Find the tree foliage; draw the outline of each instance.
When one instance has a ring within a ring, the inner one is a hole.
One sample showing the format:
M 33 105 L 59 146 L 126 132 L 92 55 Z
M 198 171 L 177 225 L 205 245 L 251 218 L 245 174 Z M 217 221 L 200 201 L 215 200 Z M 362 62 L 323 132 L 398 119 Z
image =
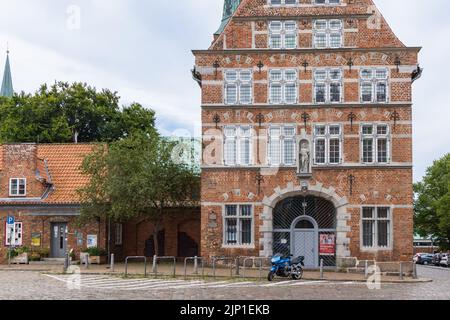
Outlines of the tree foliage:
M 188 165 L 177 163 L 173 156 L 176 144 L 156 135 L 135 134 L 127 138 L 113 143 L 109 147 L 101 146 L 92 154 L 87 157 L 83 164 L 83 172 L 91 176 L 91 182 L 84 188 L 80 190 L 82 202 L 81 219 L 91 219 L 97 217 L 103 217 L 110 218 L 114 221 L 125 221 L 133 219 L 142 219 L 151 222 L 154 227 L 153 234 L 157 235 L 161 228 L 164 216 L 172 208 L 191 207 L 195 201 L 194 197 L 199 194 L 200 180 L 198 173 Z M 154 236 L 154 242 L 155 252 L 158 252 L 158 245 L 157 236 Z
M 51 143 L 82 142 L 109 142 L 124 138 L 137 130 L 150 134 L 154 134 L 155 116 L 154 111 L 146 109 L 138 103 L 122 108 L 119 107 L 119 97 L 117 93 L 106 89 L 98 91 L 94 88 L 83 83 L 74 83 L 58 82 L 50 86 L 42 85 L 34 95 L 22 93 L 7 99 L 5 98 L 0 99 L 0 143 L 23 143 L 30 142 Z
M 432 236 L 440 242 L 441 246 L 448 248 L 450 241 L 450 154 L 448 154 L 441 159 L 434 162 L 433 166 L 427 169 L 427 173 L 422 182 L 415 184 L 414 189 L 416 194 L 415 207 L 415 219 L 416 231 L 423 236 Z

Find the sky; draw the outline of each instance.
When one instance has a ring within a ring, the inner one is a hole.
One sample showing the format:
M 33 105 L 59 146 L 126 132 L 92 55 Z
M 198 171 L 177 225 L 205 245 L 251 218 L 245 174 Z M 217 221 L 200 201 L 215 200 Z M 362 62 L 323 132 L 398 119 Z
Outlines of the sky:
M 191 49 L 206 49 L 212 41 L 212 34 L 219 28 L 224 0 L 143 1 L 139 0 L 0 0 L 0 78 L 2 75 L 7 45 L 9 46 L 14 88 L 16 92 L 35 92 L 41 83 L 52 83 L 56 81 L 82 81 L 98 88 L 108 88 L 119 93 L 123 105 L 138 102 L 156 111 L 158 128 L 165 135 L 177 135 L 186 136 L 199 133 L 200 123 L 200 87 L 192 80 L 190 72 L 195 61 Z M 450 87 L 447 80 L 450 70 L 450 41 L 446 40 L 450 34 L 450 2 L 446 0 L 375 0 L 376 4 L 400 39 L 408 46 L 423 46 L 419 63 L 425 68 L 423 77 L 414 84 L 414 180 L 419 180 L 434 161 L 450 151 Z

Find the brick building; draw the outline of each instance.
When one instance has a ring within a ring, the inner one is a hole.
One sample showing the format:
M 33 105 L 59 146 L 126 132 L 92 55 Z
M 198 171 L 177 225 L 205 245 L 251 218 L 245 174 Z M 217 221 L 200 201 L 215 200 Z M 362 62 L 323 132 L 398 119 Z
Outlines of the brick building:
M 276 253 L 304 255 L 308 267 L 317 267 L 321 259 L 329 266 L 342 266 L 355 258 L 388 261 L 410 260 L 413 253 L 412 130 L 412 84 L 423 72 L 418 65 L 419 47 L 406 47 L 396 36 L 371 0 L 225 0 L 223 20 L 208 50 L 193 50 L 195 57 L 194 79 L 201 85 L 203 135 L 201 251 L 203 256 L 270 256 Z
M 15 247 L 27 247 L 35 251 L 47 250 L 50 258 L 60 258 L 73 248 L 77 259 L 81 250 L 89 246 L 95 246 L 116 254 L 118 261 L 129 255 L 140 255 L 153 256 L 154 252 L 152 240 L 153 229 L 151 224 L 142 220 L 128 222 L 121 224 L 112 223 L 103 219 L 80 226 L 77 221 L 80 211 L 80 203 L 77 191 L 88 182 L 88 177 L 81 173 L 80 167 L 85 156 L 93 151 L 94 145 L 90 144 L 0 144 L 0 263 L 6 262 L 8 248 L 11 243 Z M 167 215 L 159 236 L 161 245 L 160 255 L 191 256 L 198 254 L 200 236 L 199 207 L 184 209 L 173 208 L 173 213 Z M 15 217 L 14 229 L 7 228 L 7 216 Z

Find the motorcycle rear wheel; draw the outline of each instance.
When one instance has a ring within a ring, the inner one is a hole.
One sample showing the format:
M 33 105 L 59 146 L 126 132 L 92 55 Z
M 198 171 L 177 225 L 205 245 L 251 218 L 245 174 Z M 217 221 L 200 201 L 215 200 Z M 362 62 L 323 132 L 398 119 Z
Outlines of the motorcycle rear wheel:
M 297 272 L 293 273 L 292 274 L 291 276 L 293 280 L 301 280 L 303 277 L 303 269 L 300 267 L 298 267 Z
M 268 281 L 271 282 L 274 280 L 275 274 L 274 272 L 270 272 L 268 276 Z

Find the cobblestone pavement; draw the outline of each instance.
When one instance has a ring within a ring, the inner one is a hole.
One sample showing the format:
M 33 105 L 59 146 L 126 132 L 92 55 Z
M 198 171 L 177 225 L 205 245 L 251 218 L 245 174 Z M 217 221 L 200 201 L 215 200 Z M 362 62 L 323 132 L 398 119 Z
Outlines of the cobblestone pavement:
M 57 275 L 47 275 L 36 272 L 24 272 L 0 271 L 0 299 L 25 300 L 35 299 L 50 300 L 58 299 L 69 300 L 95 300 L 99 299 L 106 300 L 119 299 L 132 300 L 141 299 L 152 300 L 159 299 L 200 300 L 233 299 L 254 300 L 275 299 L 286 300 L 331 299 L 350 299 L 354 300 L 369 299 L 450 299 L 450 269 L 442 269 L 430 267 L 418 267 L 420 277 L 433 279 L 433 282 L 406 284 L 382 284 L 381 290 L 368 290 L 366 283 L 350 282 L 308 281 L 295 282 L 290 280 L 271 283 L 216 281 L 212 282 L 151 279 L 126 279 L 109 276 L 95 275 L 82 275 L 81 280 L 77 276 Z

